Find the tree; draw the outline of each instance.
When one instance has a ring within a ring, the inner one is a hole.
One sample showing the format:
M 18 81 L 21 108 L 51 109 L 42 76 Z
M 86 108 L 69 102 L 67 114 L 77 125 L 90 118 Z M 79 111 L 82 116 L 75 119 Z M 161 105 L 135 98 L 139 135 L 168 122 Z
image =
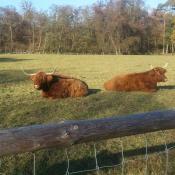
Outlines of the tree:
M 13 51 L 14 43 L 14 30 L 21 22 L 21 16 L 17 13 L 15 8 L 11 7 L 3 8 L 2 7 L 0 8 L 1 14 L 1 23 L 3 23 L 5 28 L 6 27 L 7 27 L 9 31 L 9 37 L 10 35 L 9 40 L 10 44 L 8 45 L 10 45 L 10 49 L 11 53 Z
M 28 0 L 24 1 L 23 1 L 21 6 L 23 11 L 23 20 L 24 20 L 28 22 L 30 27 L 29 26 L 28 36 L 25 37 L 28 37 L 30 45 L 29 43 L 29 50 L 32 50 L 30 51 L 35 52 L 35 29 L 36 21 L 35 21 L 36 19 L 35 18 L 36 12 L 31 2 L 32 1 L 26 1 Z
M 136 54 L 159 53 L 163 47 L 163 52 L 169 52 L 174 50 L 174 14 L 170 12 L 165 14 L 163 11 L 155 10 L 151 13 L 146 9 L 142 0 L 101 0 L 91 6 L 75 8 L 71 6 L 63 6 L 53 5 L 48 12 L 39 11 L 35 9 L 30 1 L 26 0 L 22 2 L 22 13 L 17 12 L 15 8 L 12 7 L 0 8 L 0 50 L 7 51 L 7 47 L 11 51 L 26 51 L 36 53 L 34 52 L 63 53 L 104 54 Z M 174 1 L 170 0 L 166 3 L 158 6 L 167 9 L 173 6 Z

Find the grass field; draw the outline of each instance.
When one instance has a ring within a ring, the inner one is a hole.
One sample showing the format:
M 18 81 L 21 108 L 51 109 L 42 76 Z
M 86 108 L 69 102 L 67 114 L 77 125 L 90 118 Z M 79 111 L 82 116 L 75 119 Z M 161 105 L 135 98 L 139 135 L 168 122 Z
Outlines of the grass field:
M 34 124 L 49 123 L 58 122 L 63 120 L 97 118 L 137 113 L 156 110 L 171 109 L 175 107 L 175 57 L 173 56 L 89 56 L 43 55 L 12 55 L 0 55 L 0 127 L 5 128 L 29 125 Z M 21 68 L 22 66 L 27 72 L 32 73 L 41 70 L 51 72 L 56 65 L 58 72 L 80 78 L 87 82 L 92 93 L 88 96 L 83 98 L 73 98 L 50 100 L 42 98 L 39 91 L 34 90 L 32 82 L 22 73 Z M 145 173 L 145 160 L 137 160 L 135 159 L 144 158 L 145 146 L 145 140 L 143 136 L 133 136 L 120 139 L 113 139 L 96 143 L 98 154 L 99 166 L 117 164 L 121 162 L 121 148 L 120 141 L 123 141 L 125 152 L 125 160 L 135 160 L 135 161 L 125 164 L 124 174 L 131 175 L 141 175 Z M 149 64 L 156 66 L 163 66 L 167 61 L 169 64 L 167 71 L 168 82 L 160 84 L 159 90 L 155 93 L 132 92 L 128 93 L 120 92 L 105 92 L 103 88 L 103 82 L 117 74 L 124 73 L 144 71 L 149 69 Z M 148 146 L 153 148 L 148 149 L 149 154 L 148 163 L 148 170 L 147 174 L 154 175 L 160 175 L 165 173 L 165 155 L 158 155 L 153 153 L 161 151 L 164 147 L 165 136 L 168 144 L 175 144 L 175 130 L 170 131 L 166 131 L 165 135 L 160 132 L 146 135 L 148 139 Z M 60 175 L 65 174 L 67 161 L 66 160 L 65 150 L 50 149 L 52 150 L 40 151 L 36 152 L 36 167 L 37 175 Z M 70 171 L 78 171 L 84 169 L 91 169 L 95 168 L 95 164 L 93 148 L 93 143 L 74 146 L 68 149 L 70 161 Z M 1 158 L 0 172 L 9 175 L 32 175 L 32 153 L 26 153 L 15 156 L 9 156 Z M 168 174 L 175 174 L 175 151 L 171 150 L 169 157 L 169 163 Z M 112 175 L 121 173 L 121 166 L 114 168 L 109 168 L 99 171 L 101 175 L 111 174 Z M 90 175 L 96 174 L 96 172 L 87 172 L 82 174 Z

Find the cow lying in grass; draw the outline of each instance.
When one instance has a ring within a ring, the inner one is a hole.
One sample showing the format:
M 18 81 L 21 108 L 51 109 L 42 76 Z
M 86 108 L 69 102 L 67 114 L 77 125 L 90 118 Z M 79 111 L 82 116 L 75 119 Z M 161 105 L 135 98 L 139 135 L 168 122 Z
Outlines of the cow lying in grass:
M 84 82 L 78 79 L 71 77 L 57 74 L 54 72 L 52 73 L 38 72 L 34 74 L 29 74 L 23 71 L 26 75 L 30 76 L 30 78 L 33 82 L 34 84 L 34 88 L 42 91 L 42 96 L 48 98 L 54 98 L 52 99 L 58 98 L 75 97 L 79 97 L 86 96 L 88 93 L 88 85 Z
M 157 67 L 153 68 L 153 66 L 151 66 L 151 70 L 145 72 L 137 73 L 133 73 L 124 75 L 120 75 L 115 77 L 108 81 L 104 83 L 104 87 L 106 90 L 113 91 L 140 91 L 151 92 L 155 92 L 157 89 L 157 83 L 159 82 L 163 82 L 167 81 L 167 77 L 165 76 L 166 70 L 165 68 L 169 65 L 168 64 L 167 62 L 164 67 Z

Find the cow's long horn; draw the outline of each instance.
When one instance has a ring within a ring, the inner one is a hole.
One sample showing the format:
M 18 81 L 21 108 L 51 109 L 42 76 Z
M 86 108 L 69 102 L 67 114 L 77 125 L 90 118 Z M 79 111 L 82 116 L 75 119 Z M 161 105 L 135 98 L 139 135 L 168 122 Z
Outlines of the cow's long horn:
M 21 67 L 21 69 L 24 74 L 24 75 L 31 76 L 36 74 L 30 74 L 24 71 L 23 67 Z
M 57 67 L 55 67 L 53 71 L 51 73 L 47 73 L 48 75 L 52 75 L 52 74 L 56 73 L 56 71 Z
M 166 63 L 163 67 L 163 68 L 167 68 L 168 67 L 168 63 Z
M 153 69 L 154 69 L 153 65 L 150 64 L 150 68 Z
M 55 67 L 52 73 L 56 73 L 56 71 L 57 67 Z

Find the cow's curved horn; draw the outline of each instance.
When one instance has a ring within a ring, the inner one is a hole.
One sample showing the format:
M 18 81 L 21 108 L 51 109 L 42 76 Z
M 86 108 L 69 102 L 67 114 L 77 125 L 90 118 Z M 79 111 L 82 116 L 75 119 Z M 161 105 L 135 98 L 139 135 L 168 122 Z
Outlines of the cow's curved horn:
M 153 69 L 154 69 L 153 65 L 150 64 L 150 68 Z
M 55 67 L 53 71 L 51 73 L 47 73 L 48 75 L 52 75 L 52 74 L 56 73 L 56 71 L 57 67 Z
M 52 73 L 56 73 L 56 71 L 57 67 L 55 67 Z
M 24 71 L 23 67 L 21 67 L 21 69 L 24 74 L 24 75 L 31 76 L 36 74 L 30 74 Z
M 164 68 L 167 68 L 168 67 L 168 63 L 164 63 L 166 64 L 162 67 Z

